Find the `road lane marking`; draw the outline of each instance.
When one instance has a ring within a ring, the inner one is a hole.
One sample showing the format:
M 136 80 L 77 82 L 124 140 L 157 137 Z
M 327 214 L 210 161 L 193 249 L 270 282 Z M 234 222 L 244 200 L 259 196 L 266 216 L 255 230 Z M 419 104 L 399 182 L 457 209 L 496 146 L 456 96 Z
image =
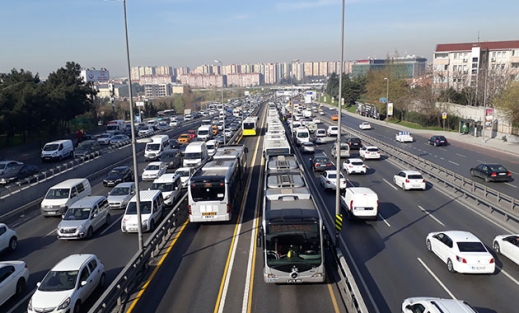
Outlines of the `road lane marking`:
M 422 211 L 427 215 L 436 221 L 436 222 L 445 227 L 445 226 L 440 220 L 433 216 L 430 212 L 426 211 L 423 207 L 419 205 L 420 206 L 418 206 L 421 211 Z
M 393 184 L 389 182 L 385 179 L 383 177 L 383 181 L 385 182 L 394 189 L 397 190 L 399 189 Z
M 479 160 L 476 161 L 480 163 L 486 164 L 487 162 Z
M 444 158 L 442 157 L 439 158 L 442 160 L 444 160 Z
M 457 300 L 457 299 L 454 295 L 433 272 L 420 258 L 417 258 L 418 260 L 422 265 L 430 274 L 440 285 L 451 297 L 452 299 Z
M 447 150 L 443 148 L 438 148 L 443 151 L 447 151 Z
M 514 188 L 516 188 L 518 187 L 514 185 L 509 183 L 505 183 L 505 184 Z
M 387 226 L 390 227 L 391 227 L 391 226 L 384 217 L 380 214 L 378 214 L 382 219 Z
M 513 171 L 509 171 L 514 174 L 519 175 L 519 173 Z
M 453 164 L 459 166 L 459 164 L 450 160 L 448 162 Z
M 118 217 L 120 218 L 118 218 L 102 231 L 99 235 L 102 236 L 112 228 L 112 226 L 119 222 L 122 218 L 124 214 L 123 214 Z
M 515 279 L 515 278 L 500 267 L 499 268 L 496 264 L 496 268 L 498 268 L 501 272 L 502 273 L 506 276 L 513 282 L 517 285 L 519 285 L 519 281 Z
M 467 156 L 457 153 L 455 154 L 461 157 L 465 157 Z

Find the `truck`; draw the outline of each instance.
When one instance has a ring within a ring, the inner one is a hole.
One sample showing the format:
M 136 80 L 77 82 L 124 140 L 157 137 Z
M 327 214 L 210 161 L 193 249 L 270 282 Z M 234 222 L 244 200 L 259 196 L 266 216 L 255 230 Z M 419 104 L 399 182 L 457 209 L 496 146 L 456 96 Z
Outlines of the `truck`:
M 192 110 L 190 109 L 184 109 L 184 120 L 187 121 L 192 120 L 192 116 L 191 114 Z
M 126 124 L 124 120 L 112 120 L 107 123 L 106 133 L 109 133 L 113 135 L 120 134 L 124 134 L 126 131 Z

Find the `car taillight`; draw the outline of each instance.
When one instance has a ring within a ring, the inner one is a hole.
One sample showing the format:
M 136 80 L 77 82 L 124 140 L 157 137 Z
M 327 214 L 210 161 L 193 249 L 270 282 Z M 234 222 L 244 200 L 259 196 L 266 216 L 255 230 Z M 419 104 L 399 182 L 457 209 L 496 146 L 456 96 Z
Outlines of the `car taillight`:
M 331 182 L 327 180 L 326 183 L 326 184 L 330 184 Z
M 349 168 L 353 168 L 353 166 L 351 165 L 348 166 Z
M 494 259 L 495 258 L 491 258 L 489 262 L 489 264 L 493 264 L 495 262 Z
M 361 166 L 364 168 L 366 168 L 366 165 Z
M 330 167 L 331 167 L 332 164 L 331 163 L 327 163 L 327 166 Z
M 494 172 L 489 176 L 494 177 L 498 176 L 497 175 L 497 174 L 498 173 Z
M 507 176 L 511 176 L 511 172 L 509 170 L 507 173 Z
M 318 167 L 319 165 L 319 163 L 315 163 L 314 167 Z
M 192 215 L 191 205 L 189 205 L 187 206 L 188 210 L 188 214 L 191 215 Z
M 227 204 L 227 213 L 229 214 L 231 211 L 231 205 L 229 204 Z
M 467 261 L 465 258 L 459 256 L 456 256 L 457 261 L 463 263 L 465 263 L 466 265 Z
M 350 203 L 350 210 L 353 210 L 353 200 L 351 200 Z
M 424 179 L 421 181 L 424 183 L 426 183 L 426 180 Z
M 410 182 L 408 178 L 407 180 L 406 178 L 405 183 L 409 183 Z

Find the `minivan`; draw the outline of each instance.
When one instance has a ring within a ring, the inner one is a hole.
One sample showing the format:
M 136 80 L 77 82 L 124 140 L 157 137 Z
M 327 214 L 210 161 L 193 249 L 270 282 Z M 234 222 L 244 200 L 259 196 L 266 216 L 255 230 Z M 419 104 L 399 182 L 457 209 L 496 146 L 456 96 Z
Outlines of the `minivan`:
M 88 179 L 84 178 L 78 178 L 76 179 L 69 179 L 57 184 L 49 189 L 41 203 L 41 213 L 43 217 L 54 216 L 60 216 L 65 213 L 70 206 L 75 202 L 87 196 L 91 196 L 91 186 Z
M 213 136 L 211 125 L 203 125 L 199 127 L 197 131 L 197 137 L 200 138 L 204 139 L 206 141 L 212 138 L 212 134 Z
M 182 154 L 180 150 L 178 149 L 168 149 L 170 150 L 165 150 L 162 154 L 160 158 L 160 161 L 166 165 L 168 169 L 175 169 L 181 166 L 182 166 Z
M 192 142 L 188 144 L 185 150 L 183 162 L 183 167 L 197 167 L 203 164 L 207 161 L 208 157 L 208 151 L 205 142 L 199 141 L 195 141 L 197 142 Z
M 166 206 L 174 206 L 181 194 L 182 190 L 182 186 L 181 175 L 172 173 L 167 173 L 154 180 L 150 190 L 158 190 L 162 192 L 163 199 Z
M 155 135 L 149 138 L 153 141 L 146 144 L 144 155 L 146 161 L 153 161 L 159 159 L 165 149 L 169 148 L 169 136 L 167 135 Z
M 157 190 L 147 190 L 139 192 L 140 200 L 140 207 L 142 232 L 153 231 L 160 221 L 164 213 L 164 200 L 161 191 Z M 138 232 L 138 227 L 137 204 L 136 195 L 130 201 L 127 206 L 121 221 L 121 232 L 130 232 L 134 233 Z
M 348 213 L 348 218 L 351 220 L 355 218 L 360 219 L 364 219 L 377 220 L 378 217 L 379 205 L 378 195 L 372 189 L 364 187 L 351 187 L 346 189 L 344 196 L 341 196 L 341 205 Z
M 105 225 L 109 225 L 110 221 L 109 205 L 106 196 L 88 196 L 73 203 L 67 210 L 57 228 L 57 235 L 58 239 L 92 239 L 93 233 Z
M 41 158 L 42 162 L 53 161 L 60 161 L 65 158 L 73 156 L 74 147 L 72 141 L 73 140 L 60 140 L 46 143 L 42 149 L 41 154 Z

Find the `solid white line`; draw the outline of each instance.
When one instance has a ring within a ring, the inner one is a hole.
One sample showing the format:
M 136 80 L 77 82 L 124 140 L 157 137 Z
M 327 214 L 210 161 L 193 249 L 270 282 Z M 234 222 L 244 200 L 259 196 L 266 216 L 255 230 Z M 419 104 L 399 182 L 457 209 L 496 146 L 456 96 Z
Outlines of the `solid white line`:
M 397 190 L 399 189 L 393 185 L 393 184 L 389 182 L 385 179 L 382 180 L 385 182 L 394 189 Z
M 519 175 L 519 173 L 513 171 L 509 171 L 514 174 Z
M 467 156 L 457 153 L 455 154 L 462 157 L 466 157 Z
M 505 183 L 505 184 L 514 188 L 516 188 L 518 187 L 514 185 L 509 183 Z
M 517 285 L 519 285 L 519 281 L 515 279 L 515 278 L 500 267 L 499 268 L 496 264 L 496 268 L 498 268 L 501 272 L 502 273 L 506 276 L 513 282 Z
M 459 164 L 455 162 L 449 160 L 448 162 L 453 164 L 459 166 Z
M 122 218 L 124 214 L 121 215 L 107 227 L 100 233 L 101 237 L 103 235 L 111 229 L 111 227 L 117 223 L 120 223 L 120 221 Z
M 53 229 L 53 230 L 45 235 L 45 236 L 49 236 L 53 234 L 54 233 L 56 233 L 57 229 Z
M 447 151 L 447 150 L 443 148 L 439 148 L 440 150 Z
M 451 297 L 452 299 L 456 300 L 456 298 L 454 295 L 432 271 L 420 258 L 417 258 L 418 260 L 422 265 L 431 275 L 440 285 Z
M 476 160 L 477 162 L 486 164 L 487 162 L 479 160 Z
M 379 215 L 387 226 L 390 227 L 391 227 L 391 226 L 383 216 L 379 213 Z
M 443 226 L 445 226 L 440 220 L 435 217 L 430 213 L 423 208 L 423 207 L 419 205 L 418 207 L 427 215 L 433 219 L 438 223 Z

